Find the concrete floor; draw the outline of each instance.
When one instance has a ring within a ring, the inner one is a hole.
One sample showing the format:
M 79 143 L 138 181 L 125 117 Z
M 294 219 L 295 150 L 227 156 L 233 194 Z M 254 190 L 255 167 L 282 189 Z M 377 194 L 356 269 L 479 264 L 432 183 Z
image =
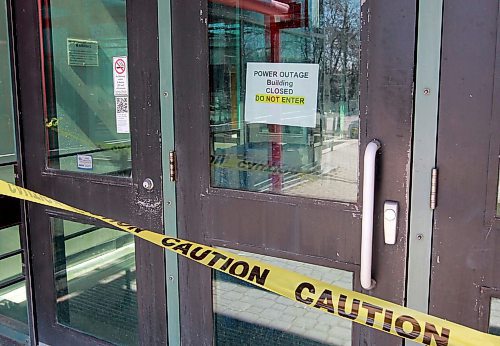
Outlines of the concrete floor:
M 217 345 L 232 345 L 249 344 L 245 340 L 262 341 L 269 345 L 351 345 L 351 322 L 308 307 L 275 294 L 242 282 L 227 275 L 217 273 L 213 284 L 214 310 L 216 317 L 216 327 Z M 298 272 L 323 281 L 346 288 L 352 289 L 352 273 L 335 269 L 282 259 L 237 251 L 239 255 L 247 256 L 294 271 Z

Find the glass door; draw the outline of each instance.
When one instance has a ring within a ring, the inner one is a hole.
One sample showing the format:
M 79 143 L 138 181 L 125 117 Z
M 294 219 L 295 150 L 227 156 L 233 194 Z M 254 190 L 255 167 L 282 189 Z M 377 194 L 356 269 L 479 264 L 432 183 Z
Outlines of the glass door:
M 205 2 L 173 1 L 173 35 L 176 136 L 180 177 L 178 183 L 179 215 L 190 215 L 180 220 L 180 236 L 263 259 L 350 289 L 361 290 L 361 222 L 363 210 L 363 172 L 374 167 L 364 167 L 363 158 L 367 145 L 377 138 L 382 145 L 376 159 L 373 265 L 370 271 L 377 285 L 365 292 L 403 305 L 405 294 L 409 181 L 411 149 L 416 2 L 338 0 L 334 1 L 238 1 L 214 0 Z M 181 304 L 187 312 L 181 318 L 185 344 L 231 344 L 243 339 L 275 344 L 370 344 L 393 345 L 402 343 L 398 338 L 365 329 L 323 314 L 317 314 L 273 295 L 242 284 L 226 276 L 181 261 Z M 398 204 L 396 244 L 386 243 L 383 234 L 384 204 L 388 200 Z
M 163 233 L 163 211 L 157 19 L 157 2 L 140 3 L 117 0 L 77 0 L 71 1 L 41 0 L 36 2 L 14 4 L 19 72 L 21 128 L 24 151 L 24 168 L 27 188 L 85 210 Z M 77 344 L 158 345 L 167 343 L 165 258 L 163 250 L 98 222 L 41 206 L 29 204 L 28 209 L 38 341 L 49 345 Z

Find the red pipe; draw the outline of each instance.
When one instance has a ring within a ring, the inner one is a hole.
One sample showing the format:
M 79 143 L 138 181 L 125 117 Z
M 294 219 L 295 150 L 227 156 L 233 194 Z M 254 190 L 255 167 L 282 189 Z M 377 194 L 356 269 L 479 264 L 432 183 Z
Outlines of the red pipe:
M 287 15 L 290 8 L 289 5 L 279 1 L 271 0 L 210 0 L 211 2 L 218 3 L 228 6 L 261 13 L 265 15 L 276 16 Z

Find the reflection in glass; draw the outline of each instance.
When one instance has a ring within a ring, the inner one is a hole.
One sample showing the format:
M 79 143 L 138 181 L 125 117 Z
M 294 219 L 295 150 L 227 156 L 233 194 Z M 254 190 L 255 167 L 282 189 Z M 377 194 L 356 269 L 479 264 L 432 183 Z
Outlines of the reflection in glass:
M 129 177 L 131 168 L 130 139 L 128 124 L 128 99 L 123 87 L 119 91 L 114 88 L 114 58 L 123 57 L 122 61 L 126 62 L 127 49 L 126 2 L 109 0 L 78 0 L 72 1 L 52 0 L 43 9 L 45 17 L 50 18 L 50 26 L 44 26 L 45 82 L 47 89 L 47 112 L 45 123 L 49 145 L 48 167 L 64 170 Z M 116 67 L 120 71 L 125 66 L 121 65 Z
M 234 189 L 296 195 L 346 201 L 356 201 L 358 190 L 359 86 L 360 0 L 333 0 L 274 2 L 239 1 L 217 0 L 209 3 L 211 168 L 211 182 L 213 186 Z M 313 68 L 319 69 L 318 75 L 308 79 L 282 74 L 280 68 L 287 68 L 291 71 L 299 72 Z M 251 68 L 252 63 L 263 63 L 260 70 L 277 72 L 259 80 Z M 306 103 L 316 101 L 316 108 Z M 277 63 L 295 64 L 280 67 Z
M 16 337 L 12 332 L 13 330 L 28 335 L 28 321 L 27 310 L 26 289 L 24 275 L 21 245 L 20 240 L 19 226 L 8 227 L 0 230 L 0 334 L 8 335 L 11 337 Z M 3 331 L 1 325 L 5 327 Z
M 0 165 L 0 179 L 8 182 L 14 184 L 15 182 L 15 180 L 14 165 L 12 164 L 8 165 Z
M 499 178 L 498 183 L 497 200 L 497 216 L 500 216 L 500 169 L 499 172 Z
M 0 333 L 16 340 L 29 340 L 28 336 L 29 332 L 28 323 L 26 288 L 26 281 L 23 279 L 4 288 L 0 289 Z
M 489 326 L 489 331 L 487 331 L 491 334 L 498 335 L 500 336 L 500 298 L 492 298 L 491 303 L 490 311 Z
M 12 85 L 10 65 L 10 53 L 7 25 L 6 2 L 2 0 L 0 3 L 0 61 L 2 62 L 0 65 L 0 148 L 0 165 L 17 161 L 16 160 L 15 140 L 14 131 L 13 100 L 12 93 Z
M 308 307 L 242 281 L 220 272 L 214 270 L 213 291 L 213 304 L 215 323 L 215 345 L 238 345 L 244 340 L 251 341 L 251 345 L 302 345 L 306 346 L 333 345 L 351 345 L 352 322 L 348 321 Z M 239 255 L 246 256 L 288 269 L 348 289 L 352 289 L 353 275 L 349 272 L 288 260 L 238 251 Z
M 135 272 L 134 240 L 132 235 L 121 231 L 57 219 L 52 219 L 52 224 L 54 236 L 55 277 L 57 298 L 57 321 L 61 324 L 110 342 L 121 345 L 136 345 L 138 341 L 136 283 Z

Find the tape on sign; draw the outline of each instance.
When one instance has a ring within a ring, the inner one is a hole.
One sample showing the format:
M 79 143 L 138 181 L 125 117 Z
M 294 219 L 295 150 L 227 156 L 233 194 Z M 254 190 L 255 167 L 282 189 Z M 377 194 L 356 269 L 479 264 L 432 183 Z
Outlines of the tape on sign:
M 458 345 L 462 346 L 471 345 L 491 346 L 500 344 L 500 337 L 491 335 L 380 299 L 336 286 L 278 267 L 212 247 L 160 234 L 73 207 L 53 199 L 0 180 L 0 194 L 60 209 L 101 220 L 115 227 L 211 268 L 229 274 L 242 280 L 290 299 L 320 310 L 384 332 L 428 345 L 446 346 Z

